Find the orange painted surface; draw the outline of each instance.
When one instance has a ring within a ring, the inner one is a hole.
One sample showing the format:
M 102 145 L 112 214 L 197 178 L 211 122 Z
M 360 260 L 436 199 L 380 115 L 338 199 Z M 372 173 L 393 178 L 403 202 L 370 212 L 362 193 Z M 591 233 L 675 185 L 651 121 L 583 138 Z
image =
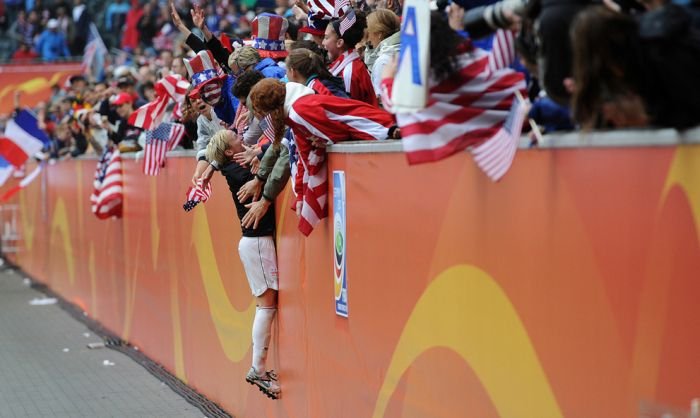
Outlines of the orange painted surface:
M 40 102 L 49 100 L 51 96 L 51 85 L 56 84 L 64 86 L 68 78 L 73 75 L 82 73 L 80 63 L 67 63 L 65 64 L 54 64 L 0 65 L 0 114 L 10 114 L 14 109 L 14 93 L 19 89 L 22 93 L 20 105 L 32 107 Z
M 17 259 L 24 269 L 53 288 L 238 417 L 583 417 L 637 417 L 642 402 L 687 409 L 692 398 L 700 396 L 700 281 L 696 280 L 700 269 L 700 148 L 696 147 L 544 150 L 520 152 L 511 172 L 497 185 L 487 180 L 465 153 L 438 164 L 408 167 L 402 154 L 330 154 L 331 169 L 345 169 L 347 181 L 347 256 L 349 319 L 335 316 L 333 300 L 332 227 L 326 220 L 306 240 L 296 231 L 296 217 L 290 210 L 279 211 L 280 313 L 269 362 L 281 375 L 283 399 L 272 402 L 242 380 L 250 364 L 250 330 L 254 306 L 237 252 L 240 230 L 226 181 L 217 174 L 212 200 L 186 214 L 181 207 L 194 164 L 193 158 L 171 158 L 159 178 L 147 178 L 133 159 L 125 162 L 126 199 L 124 220 L 98 221 L 90 212 L 88 200 L 96 161 L 62 162 L 44 171 L 45 202 L 39 180 L 21 194 L 25 248 Z

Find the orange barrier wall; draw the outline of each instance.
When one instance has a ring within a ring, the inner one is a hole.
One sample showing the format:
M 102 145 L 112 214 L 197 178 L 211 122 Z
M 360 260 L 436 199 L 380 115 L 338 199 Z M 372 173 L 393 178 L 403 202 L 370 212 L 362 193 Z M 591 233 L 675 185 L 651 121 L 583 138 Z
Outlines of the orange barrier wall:
M 700 246 L 700 147 L 654 148 L 537 150 L 520 152 L 512 170 L 499 185 L 490 183 L 465 153 L 437 164 L 408 167 L 402 154 L 330 154 L 331 169 L 344 169 L 347 177 L 347 256 L 349 319 L 338 317 L 334 311 L 332 224 L 325 220 L 306 240 L 296 231 L 296 216 L 287 209 L 278 211 L 278 252 L 281 279 L 279 327 L 273 340 L 271 365 L 280 372 L 284 398 L 271 402 L 243 381 L 250 364 L 250 331 L 254 305 L 237 253 L 239 226 L 225 181 L 217 174 L 212 201 L 186 214 L 181 208 L 195 159 L 171 157 L 159 178 L 146 178 L 135 160 L 125 161 L 126 199 L 124 220 L 98 221 L 90 212 L 88 200 L 96 161 L 63 162 L 49 167 L 38 181 L 20 195 L 25 250 L 17 258 L 22 267 L 83 309 L 238 417 L 586 417 L 635 417 L 649 403 L 687 409 L 691 399 L 700 396 Z M 289 188 L 283 200 L 288 208 Z

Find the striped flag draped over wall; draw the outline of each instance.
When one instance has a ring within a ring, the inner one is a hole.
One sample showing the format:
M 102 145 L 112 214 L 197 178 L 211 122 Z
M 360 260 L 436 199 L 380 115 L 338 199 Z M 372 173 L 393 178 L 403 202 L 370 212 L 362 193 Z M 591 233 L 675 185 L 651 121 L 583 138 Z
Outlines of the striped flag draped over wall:
M 173 74 L 165 77 L 157 82 L 155 86 L 156 97 L 153 101 L 142 106 L 130 115 L 128 121 L 132 125 L 147 130 L 159 125 L 162 121 L 165 114 L 166 107 L 171 99 L 178 103 L 183 101 L 190 84 L 179 75 Z
M 191 186 L 186 193 L 186 201 L 183 205 L 183 209 L 187 212 L 191 211 L 195 207 L 200 203 L 206 202 L 211 196 L 212 190 L 211 183 L 207 182 L 205 186 L 203 180 L 199 179 L 195 186 Z
M 122 169 L 122 160 L 117 147 L 111 148 L 106 148 L 96 168 L 94 184 L 94 189 L 90 199 L 92 206 L 92 212 L 100 219 L 106 219 L 112 217 L 122 217 L 123 188 Z
M 144 174 L 154 176 L 158 175 L 161 167 L 164 165 L 167 151 L 173 149 L 181 140 L 185 132 L 185 128 L 182 124 L 174 123 L 161 123 L 157 128 L 146 132 L 146 141 L 144 153 L 144 164 L 143 166 Z

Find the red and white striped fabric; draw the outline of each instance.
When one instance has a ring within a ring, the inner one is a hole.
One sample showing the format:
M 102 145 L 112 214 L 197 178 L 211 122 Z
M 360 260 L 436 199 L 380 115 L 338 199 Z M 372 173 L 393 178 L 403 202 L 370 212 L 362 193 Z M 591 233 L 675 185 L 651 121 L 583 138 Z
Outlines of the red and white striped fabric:
M 153 101 L 142 106 L 131 114 L 128 120 L 129 124 L 147 130 L 159 125 L 163 120 L 167 106 L 170 100 L 174 100 L 177 103 L 181 103 L 184 99 L 190 84 L 178 74 L 173 74 L 165 77 L 157 82 L 155 86 L 155 91 L 156 97 Z
M 512 164 L 518 146 L 522 128 L 528 113 L 528 104 L 518 95 L 517 99 L 513 101 L 509 114 L 503 126 L 494 137 L 478 146 L 472 148 L 471 152 L 476 163 L 491 180 L 497 181 L 504 176 Z
M 477 146 L 494 137 L 502 128 L 511 108 L 516 92 L 524 93 L 525 87 L 524 76 L 508 68 L 492 71 L 489 67 L 489 54 L 479 49 L 458 57 L 458 70 L 457 74 L 430 87 L 429 98 L 426 108 L 418 112 L 397 114 L 398 123 L 401 129 L 403 147 L 409 163 L 413 164 L 437 161 L 473 146 Z M 390 95 L 392 86 L 392 80 L 386 79 L 382 90 Z
M 515 34 L 511 30 L 498 29 L 495 33 L 493 37 L 492 49 L 489 55 L 489 68 L 493 71 L 510 67 L 515 61 L 516 56 L 515 43 Z
M 146 132 L 146 140 L 144 152 L 144 162 L 143 169 L 145 175 L 155 176 L 159 174 L 160 168 L 164 166 L 167 151 L 173 149 L 181 140 L 185 131 L 183 124 L 171 123 L 161 123 L 157 128 Z
M 348 140 L 382 140 L 387 138 L 389 129 L 395 125 L 394 117 L 385 111 L 362 102 L 337 97 L 314 94 L 298 98 L 292 105 L 287 116 L 287 124 L 293 131 L 301 167 L 297 172 L 294 184 L 302 184 L 301 193 L 296 198 L 302 202 L 301 218 L 298 227 L 303 234 L 308 236 L 319 221 L 327 216 L 328 189 L 325 145 Z
M 336 0 L 334 5 L 333 12 L 333 17 L 340 18 L 344 16 L 351 8 L 351 5 L 349 0 Z
M 122 167 L 122 160 L 119 151 L 116 147 L 106 149 L 97 165 L 94 183 L 94 189 L 90 199 L 92 206 L 92 212 L 100 219 L 106 219 L 112 217 L 121 217 L 122 213 L 123 190 Z
M 335 76 L 341 77 L 344 83 L 346 92 L 348 93 L 351 99 L 362 101 L 373 106 L 378 107 L 378 102 L 368 69 L 355 50 L 349 50 L 344 53 L 335 60 L 329 67 L 329 71 Z
M 187 201 L 183 205 L 183 209 L 187 212 L 191 211 L 195 207 L 200 203 L 206 202 L 211 196 L 212 190 L 211 183 L 207 182 L 205 186 L 203 180 L 199 179 L 196 183 L 196 186 L 190 186 L 186 194 Z
M 263 118 L 264 119 L 260 121 L 260 127 L 262 128 L 263 132 L 263 133 L 270 141 L 274 141 L 275 135 L 275 130 L 273 125 L 272 120 L 271 114 L 269 114 Z
M 335 2 L 332 0 L 308 0 L 308 6 L 311 11 L 322 12 L 319 14 L 330 16 L 334 16 L 335 12 Z

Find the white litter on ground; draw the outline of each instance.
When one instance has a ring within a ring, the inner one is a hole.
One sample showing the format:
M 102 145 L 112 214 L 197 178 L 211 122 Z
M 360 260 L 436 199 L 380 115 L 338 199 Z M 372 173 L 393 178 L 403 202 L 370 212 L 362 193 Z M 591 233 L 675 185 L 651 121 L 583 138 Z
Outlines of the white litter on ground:
M 54 298 L 42 297 L 44 298 L 35 298 L 30 301 L 29 302 L 30 305 L 38 306 L 39 305 L 47 305 L 56 304 L 58 299 Z
M 65 348 L 64 347 L 63 352 L 69 352 L 70 351 L 69 348 Z
M 106 345 L 102 342 L 92 342 L 94 343 L 89 343 L 88 342 L 87 347 L 91 349 L 95 349 L 104 348 L 105 346 Z
M 92 335 L 88 332 L 84 332 L 86 333 L 83 333 L 83 336 L 87 338 L 88 338 Z
M 108 360 L 104 360 L 103 363 L 104 366 L 114 366 L 115 364 L 115 363 Z
M 26 286 L 31 286 L 32 280 L 28 278 L 24 278 L 23 280 L 23 284 Z

